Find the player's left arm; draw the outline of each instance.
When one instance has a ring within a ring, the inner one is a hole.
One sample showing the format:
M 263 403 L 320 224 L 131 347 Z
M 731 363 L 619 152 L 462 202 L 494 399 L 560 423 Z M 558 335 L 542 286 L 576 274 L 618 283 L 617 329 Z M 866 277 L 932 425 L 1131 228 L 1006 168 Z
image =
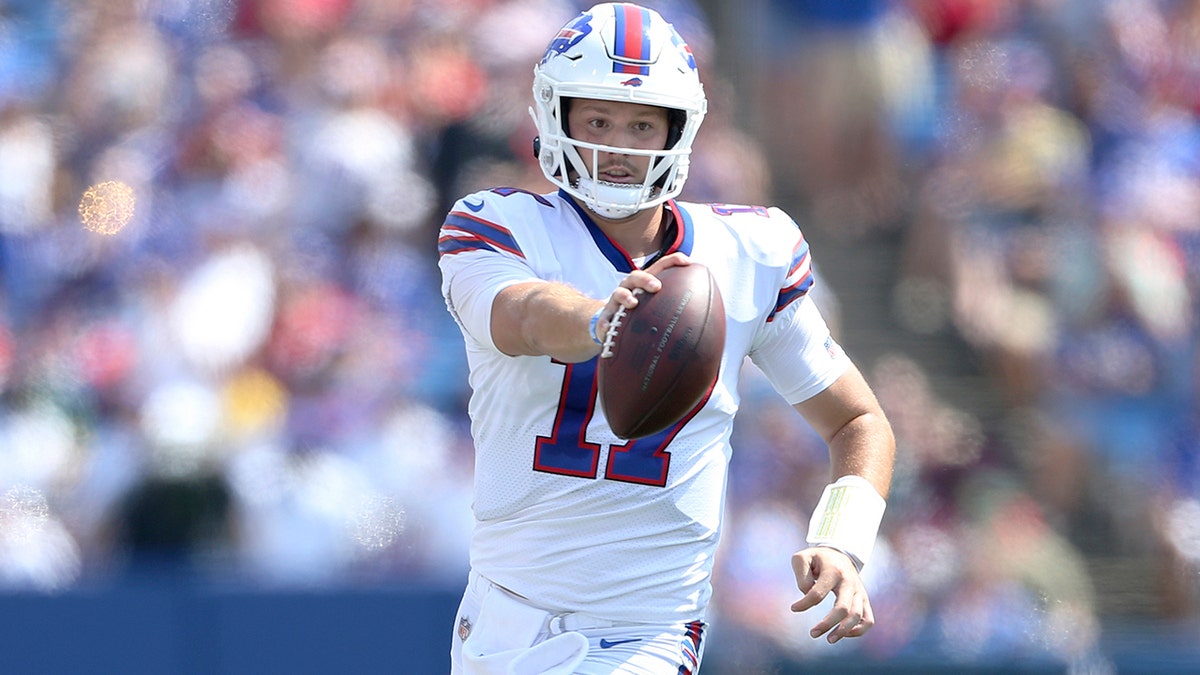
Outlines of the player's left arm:
M 842 375 L 823 391 L 808 399 L 795 404 L 795 409 L 800 412 L 829 446 L 833 479 L 852 474 L 867 480 L 883 498 L 887 497 L 892 475 L 895 450 L 895 441 L 890 423 L 864 377 L 854 365 L 850 365 Z
M 798 587 L 806 594 L 791 606 L 793 611 L 800 612 L 817 605 L 831 592 L 837 596 L 833 609 L 809 631 L 814 639 L 826 634 L 832 644 L 844 637 L 859 637 L 871 628 L 875 622 L 869 599 L 859 571 L 873 545 L 893 471 L 895 441 L 891 426 L 868 384 L 855 366 L 851 365 L 833 384 L 820 393 L 794 406 L 829 446 L 833 482 L 827 487 L 810 526 L 809 542 L 820 542 L 794 554 L 792 561 Z

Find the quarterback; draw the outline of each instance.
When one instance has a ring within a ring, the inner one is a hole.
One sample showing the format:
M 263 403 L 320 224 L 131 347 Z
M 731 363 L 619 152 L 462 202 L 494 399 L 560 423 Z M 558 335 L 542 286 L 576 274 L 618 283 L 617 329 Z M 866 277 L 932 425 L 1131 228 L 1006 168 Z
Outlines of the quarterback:
M 532 112 L 538 131 L 534 152 L 555 193 L 539 194 L 498 186 L 457 200 L 440 230 L 439 249 L 445 303 L 464 334 L 472 392 L 469 408 L 476 457 L 470 577 L 452 629 L 452 673 L 694 673 L 702 659 L 714 556 L 720 535 L 741 365 L 748 356 L 829 445 L 832 480 L 815 507 L 807 539 L 790 559 L 799 592 L 790 607 L 800 613 L 834 593 L 833 607 L 809 631 L 832 642 L 863 635 L 876 621 L 859 572 L 873 549 L 891 478 L 895 443 L 890 426 L 862 375 L 834 339 L 808 293 L 812 280 L 809 246 L 792 218 L 776 208 L 678 202 L 687 175 L 691 148 L 708 106 L 693 56 L 682 37 L 658 13 L 631 3 L 596 4 L 560 30 L 534 68 Z M 610 430 L 596 399 L 597 362 L 609 324 L 620 309 L 637 306 L 637 293 L 658 291 L 657 270 L 697 261 L 711 269 L 725 302 L 726 344 L 715 388 L 684 421 L 653 436 L 623 441 Z

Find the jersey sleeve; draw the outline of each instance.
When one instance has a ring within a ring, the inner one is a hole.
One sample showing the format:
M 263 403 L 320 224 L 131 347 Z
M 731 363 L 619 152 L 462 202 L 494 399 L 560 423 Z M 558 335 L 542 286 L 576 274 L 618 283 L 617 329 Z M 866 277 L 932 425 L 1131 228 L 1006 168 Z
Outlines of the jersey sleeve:
M 768 250 L 780 254 L 771 264 L 777 270 L 778 288 L 773 303 L 751 346 L 750 357 L 789 404 L 799 403 L 824 390 L 845 372 L 851 362 L 834 339 L 816 303 L 810 295 L 814 280 L 809 244 L 794 221 L 781 210 L 772 208 L 770 212 L 775 226 Z
M 518 283 L 538 278 L 528 261 L 519 241 L 511 229 L 503 224 L 501 214 L 489 204 L 486 193 L 477 193 L 460 200 L 448 214 L 439 232 L 439 265 L 442 275 L 442 293 L 448 309 L 467 338 L 488 349 L 496 349 L 491 334 L 491 316 L 494 299 L 503 289 Z
M 762 370 L 778 393 L 790 404 L 794 405 L 814 396 L 833 384 L 849 367 L 850 360 L 835 340 L 812 298 L 803 294 L 773 315 L 773 320 L 767 323 L 761 331 L 750 353 L 751 360 Z
M 795 240 L 792 245 L 790 262 L 785 279 L 780 289 L 775 306 L 767 318 L 767 322 L 773 322 L 776 315 L 801 298 L 806 296 L 813 284 L 813 276 L 810 257 L 809 244 L 792 219 L 778 209 L 770 209 L 776 218 L 785 218 L 794 230 L 790 230 L 790 235 Z

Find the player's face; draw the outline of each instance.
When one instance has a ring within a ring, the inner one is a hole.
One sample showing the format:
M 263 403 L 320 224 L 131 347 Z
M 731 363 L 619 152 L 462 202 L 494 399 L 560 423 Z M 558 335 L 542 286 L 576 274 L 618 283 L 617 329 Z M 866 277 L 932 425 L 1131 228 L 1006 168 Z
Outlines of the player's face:
M 666 108 L 633 103 L 583 99 L 577 99 L 572 102 L 568 115 L 568 131 L 571 138 L 589 143 L 642 150 L 665 150 L 669 129 L 669 117 Z M 641 184 L 646 180 L 650 157 L 607 152 L 600 152 L 595 179 L 613 183 Z M 581 150 L 584 160 L 591 166 L 593 151 Z

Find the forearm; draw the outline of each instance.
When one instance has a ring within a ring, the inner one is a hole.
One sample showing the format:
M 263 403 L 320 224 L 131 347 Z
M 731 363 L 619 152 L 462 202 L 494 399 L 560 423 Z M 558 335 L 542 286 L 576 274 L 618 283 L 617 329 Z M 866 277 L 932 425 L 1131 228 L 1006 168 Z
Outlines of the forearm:
M 883 498 L 887 498 L 892 477 L 895 451 L 895 441 L 891 426 L 882 412 L 868 412 L 856 416 L 828 439 L 833 480 L 849 475 L 859 476 L 867 480 Z
M 491 323 L 493 341 L 501 351 L 512 356 L 523 355 L 531 356 L 546 355 L 565 362 L 585 361 L 597 355 L 600 350 L 590 331 L 590 319 L 606 302 L 588 297 L 567 284 L 552 282 L 529 282 L 515 285 L 505 289 L 494 299 Z
M 859 476 L 867 480 L 883 498 L 887 497 L 892 475 L 896 443 L 891 426 L 872 391 L 856 367 L 851 366 L 846 373 L 825 391 L 795 406 L 821 436 L 829 448 L 833 480 L 849 475 Z

